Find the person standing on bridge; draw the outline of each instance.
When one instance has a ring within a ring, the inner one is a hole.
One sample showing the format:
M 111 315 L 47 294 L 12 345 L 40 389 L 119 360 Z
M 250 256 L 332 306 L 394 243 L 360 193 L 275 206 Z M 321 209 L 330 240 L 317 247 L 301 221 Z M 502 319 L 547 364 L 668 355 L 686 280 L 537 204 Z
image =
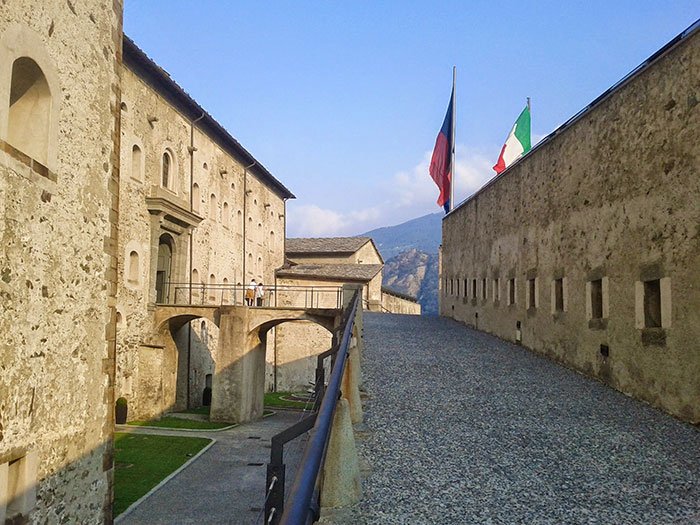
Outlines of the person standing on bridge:
M 248 306 L 253 306 L 257 287 L 255 279 L 251 279 L 250 285 L 248 287 L 245 294 L 245 301 Z
M 256 305 L 259 307 L 263 306 L 263 302 L 265 293 L 262 282 L 260 282 L 257 286 L 255 292 L 256 301 Z

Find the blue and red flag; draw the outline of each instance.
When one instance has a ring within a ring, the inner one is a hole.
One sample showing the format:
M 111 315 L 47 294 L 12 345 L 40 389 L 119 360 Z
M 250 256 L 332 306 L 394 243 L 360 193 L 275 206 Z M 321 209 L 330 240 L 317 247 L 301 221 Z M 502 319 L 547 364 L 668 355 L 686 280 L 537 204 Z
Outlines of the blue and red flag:
M 437 137 L 431 160 L 429 172 L 432 178 L 440 190 L 437 204 L 444 207 L 446 214 L 450 211 L 450 188 L 453 177 L 452 154 L 454 147 L 453 127 L 454 117 L 454 86 L 452 92 L 445 118 L 440 131 Z

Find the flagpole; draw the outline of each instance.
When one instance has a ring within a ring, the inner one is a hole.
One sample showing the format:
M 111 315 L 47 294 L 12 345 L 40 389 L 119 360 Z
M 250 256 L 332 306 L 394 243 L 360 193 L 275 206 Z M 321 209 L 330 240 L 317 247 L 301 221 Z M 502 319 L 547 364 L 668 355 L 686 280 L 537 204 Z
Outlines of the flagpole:
M 455 146 L 456 142 L 455 137 L 455 114 L 456 116 L 455 106 L 456 66 L 453 66 L 453 75 L 452 106 L 452 126 L 451 133 L 452 137 L 451 152 L 451 161 L 450 165 L 451 169 L 450 194 L 450 211 L 454 210 L 454 202 L 455 170 Z M 529 105 L 529 98 L 528 103 Z

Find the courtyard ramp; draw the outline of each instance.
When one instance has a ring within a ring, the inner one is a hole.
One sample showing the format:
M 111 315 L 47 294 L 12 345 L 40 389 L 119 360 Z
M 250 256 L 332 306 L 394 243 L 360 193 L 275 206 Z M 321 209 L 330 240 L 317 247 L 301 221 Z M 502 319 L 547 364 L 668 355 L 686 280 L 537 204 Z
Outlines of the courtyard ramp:
M 369 400 L 365 406 L 366 435 L 357 444 L 370 469 L 363 483 L 363 501 L 342 516 L 327 516 L 325 523 L 399 524 L 470 523 L 518 523 L 539 524 L 592 523 L 639 524 L 700 523 L 700 430 L 524 349 L 443 318 L 364 313 L 365 343 L 362 374 Z

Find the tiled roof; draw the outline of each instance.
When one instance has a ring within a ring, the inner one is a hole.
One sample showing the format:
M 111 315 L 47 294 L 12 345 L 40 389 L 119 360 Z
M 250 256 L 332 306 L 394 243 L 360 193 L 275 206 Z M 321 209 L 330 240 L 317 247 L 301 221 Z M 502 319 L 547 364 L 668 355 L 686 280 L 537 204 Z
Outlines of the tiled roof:
M 286 254 L 334 254 L 345 253 L 349 254 L 354 253 L 367 243 L 371 241 L 371 237 L 332 237 L 328 238 L 288 238 L 286 241 Z
M 320 278 L 349 281 L 360 281 L 365 282 L 369 281 L 379 273 L 383 269 L 383 264 L 319 264 L 315 265 L 296 265 L 289 268 L 278 269 L 276 273 L 277 277 L 316 278 Z

